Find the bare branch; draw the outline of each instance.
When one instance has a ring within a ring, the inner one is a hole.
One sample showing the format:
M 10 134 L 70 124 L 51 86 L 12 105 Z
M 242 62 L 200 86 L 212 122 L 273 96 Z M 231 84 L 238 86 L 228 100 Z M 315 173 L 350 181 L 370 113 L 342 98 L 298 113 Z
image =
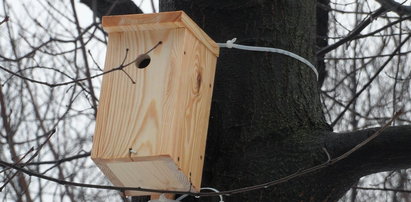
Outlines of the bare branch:
M 117 67 L 116 67 L 109 70 L 92 76 L 79 79 L 76 79 L 72 81 L 57 83 L 54 84 L 29 78 L 20 74 L 18 74 L 0 65 L 0 69 L 1 69 L 15 76 L 33 83 L 44 85 L 45 85 L 52 88 L 66 85 L 73 84 L 92 79 L 117 71 L 123 71 L 123 69 L 131 64 L 135 63 L 141 57 L 138 57 L 132 61 L 126 64 L 124 64 L 127 56 L 127 54 L 123 61 L 124 62 Z M 159 45 L 163 43 L 161 41 L 158 43 L 152 48 L 145 53 L 143 54 L 145 55 L 147 54 L 159 46 Z
M 2 192 L 4 188 L 5 187 L 6 187 L 9 182 L 18 174 L 19 174 L 19 171 L 16 172 L 12 175 L 9 177 L 8 178 L 0 188 L 0 192 Z M 33 151 L 34 151 L 34 150 L 33 146 L 31 149 L 30 147 L 30 150 L 26 152 L 26 154 L 15 163 L 15 165 L 24 159 L 27 155 Z
M 229 195 L 242 193 L 260 189 L 265 189 L 272 186 L 277 185 L 319 170 L 332 165 L 348 157 L 353 153 L 380 135 L 386 128 L 390 126 L 392 122 L 400 116 L 402 113 L 401 111 L 396 113 L 394 117 L 387 123 L 377 131 L 369 137 L 352 148 L 348 151 L 337 157 L 331 160 L 328 152 L 325 148 L 323 149 L 328 157 L 326 162 L 310 168 L 298 171 L 292 174 L 276 180 L 261 184 L 252 186 L 215 193 L 204 192 L 196 193 L 189 191 L 185 192 L 177 191 L 164 190 L 150 189 L 138 187 L 129 187 L 107 186 L 98 185 L 81 183 L 71 182 L 50 177 L 36 173 L 6 162 L 0 160 L 0 165 L 18 170 L 32 176 L 38 177 L 45 180 L 52 181 L 64 185 L 83 187 L 87 188 L 108 189 L 122 191 L 128 190 L 137 191 L 141 191 L 159 193 L 187 194 L 189 195 L 206 197 L 205 196 L 211 197 L 210 196 Z
M 9 17 L 7 15 L 0 23 L 0 25 L 4 23 L 9 21 Z
M 87 152 L 87 153 L 76 155 L 69 157 L 56 160 L 52 161 L 48 161 L 34 162 L 27 163 L 28 166 L 33 165 L 42 165 L 53 164 L 57 165 L 77 159 L 89 157 L 90 156 L 90 152 Z
M 344 109 L 330 125 L 331 125 L 331 127 L 335 126 L 345 113 L 353 102 L 363 93 L 365 89 L 369 87 L 374 80 L 378 76 L 391 60 L 397 53 L 406 42 L 411 38 L 411 34 L 404 39 L 398 47 L 394 50 L 390 56 L 384 63 L 371 78 L 362 88 L 362 89 L 355 94 L 355 95 L 345 107 Z
M 408 1 L 405 1 L 403 3 L 399 3 L 393 0 L 375 0 L 378 2 L 385 8 L 393 11 L 400 15 L 411 15 L 411 6 L 406 6 L 402 4 Z
M 389 191 L 398 192 L 407 193 L 411 193 L 411 190 L 396 189 L 390 188 L 382 188 L 366 187 L 361 187 L 355 186 L 357 187 L 351 187 L 353 188 L 361 190 L 365 190 L 378 191 Z
M 46 143 L 50 140 L 51 137 L 55 132 L 57 130 L 53 129 L 48 134 L 48 136 L 44 142 L 39 146 L 34 154 L 23 164 L 22 163 L 21 167 L 27 166 L 26 165 L 36 157 L 37 157 L 40 151 Z M 8 179 L 0 188 L 0 193 L 6 185 L 20 172 L 16 172 L 10 177 Z M 33 151 L 33 148 L 31 148 L 21 160 L 31 152 Z M 19 162 L 15 163 L 16 164 Z
M 335 49 L 341 45 L 349 41 L 350 41 L 360 34 L 362 30 L 364 30 L 374 19 L 388 11 L 389 10 L 383 7 L 381 7 L 375 11 L 367 18 L 363 21 L 349 33 L 349 34 L 339 41 L 333 44 L 323 48 L 316 53 L 318 56 L 322 56 L 331 51 Z

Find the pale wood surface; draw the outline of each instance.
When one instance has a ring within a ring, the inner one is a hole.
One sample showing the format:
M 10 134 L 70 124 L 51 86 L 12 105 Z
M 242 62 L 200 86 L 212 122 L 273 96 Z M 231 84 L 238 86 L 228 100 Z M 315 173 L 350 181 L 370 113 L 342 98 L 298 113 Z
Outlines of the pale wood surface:
M 110 162 L 106 163 L 107 167 L 115 174 L 115 178 L 122 182 L 122 186 L 137 187 L 141 186 L 145 188 L 173 190 L 186 191 L 190 189 L 190 182 L 178 168 L 172 159 L 170 158 L 159 157 L 158 159 L 149 161 L 120 162 Z M 151 193 L 147 193 L 135 191 L 129 191 L 134 193 L 134 195 L 148 195 Z
M 102 23 L 105 31 L 109 33 L 116 32 L 132 31 L 155 30 L 167 29 L 180 28 L 184 27 L 191 31 L 212 53 L 217 56 L 219 55 L 219 47 L 187 14 L 182 11 L 176 11 L 172 12 L 165 12 L 149 14 L 117 15 L 119 16 L 104 16 Z
M 160 41 L 163 43 L 150 53 L 151 63 L 144 69 L 138 69 L 133 64 L 123 69 L 136 81 L 134 85 L 124 72 L 118 71 L 105 75 L 103 80 L 97 117 L 95 134 L 93 140 L 92 158 L 113 183 L 120 186 L 134 186 L 138 187 L 186 191 L 190 189 L 190 181 L 194 190 L 199 191 L 204 160 L 205 147 L 215 70 L 216 56 L 193 32 L 185 28 L 175 28 L 138 31 L 110 32 L 105 67 L 105 72 L 120 65 L 126 55 L 126 49 L 129 49 L 126 64 L 153 47 Z M 125 192 L 130 195 L 141 195 L 141 192 Z M 131 147 L 137 153 L 128 153 Z M 161 156 L 169 156 L 167 162 Z
M 94 160 L 110 181 L 117 186 L 138 187 L 167 190 L 182 191 L 190 190 L 190 182 L 188 179 L 176 165 L 170 157 L 166 156 L 152 156 L 149 161 L 148 159 L 134 161 L 129 159 L 128 160 L 110 160 L 94 159 Z M 151 195 L 154 193 L 137 191 L 126 191 L 125 194 L 129 196 L 131 195 L 136 196 L 147 195 Z

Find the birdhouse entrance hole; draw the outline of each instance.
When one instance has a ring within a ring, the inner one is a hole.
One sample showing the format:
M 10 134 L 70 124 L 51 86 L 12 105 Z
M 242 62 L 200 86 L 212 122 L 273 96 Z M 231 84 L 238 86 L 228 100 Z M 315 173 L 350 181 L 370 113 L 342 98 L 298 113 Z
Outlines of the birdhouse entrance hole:
M 138 56 L 136 61 L 135 64 L 137 68 L 142 69 L 146 68 L 149 65 L 151 61 L 151 57 L 147 54 L 143 54 L 139 56 Z

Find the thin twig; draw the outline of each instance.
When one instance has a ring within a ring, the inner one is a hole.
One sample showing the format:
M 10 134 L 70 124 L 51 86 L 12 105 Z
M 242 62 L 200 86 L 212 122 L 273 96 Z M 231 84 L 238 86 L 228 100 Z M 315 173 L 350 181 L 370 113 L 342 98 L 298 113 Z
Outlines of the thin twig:
M 26 158 L 27 155 L 33 151 L 34 151 L 34 148 L 32 147 L 22 156 L 24 157 L 18 158 L 20 159 L 13 164 L 17 165 L 25 158 Z M 2 171 L 0 171 L 0 173 L 4 172 L 9 169 L 5 169 Z
M 135 84 L 136 83 L 128 73 L 123 69 L 120 70 L 131 80 L 132 84 Z
M 104 71 L 97 62 L 94 58 L 91 52 L 91 50 L 88 50 L 88 53 L 91 58 L 93 62 L 99 70 L 103 72 Z
M 328 158 L 326 162 L 304 170 L 300 170 L 292 174 L 276 180 L 261 184 L 242 188 L 225 191 L 217 192 L 219 193 L 209 192 L 204 192 L 196 193 L 189 191 L 186 192 L 180 191 L 163 190 L 142 188 L 140 187 L 131 187 L 109 186 L 90 184 L 72 182 L 58 179 L 40 174 L 0 160 L 0 165 L 18 170 L 27 174 L 33 176 L 50 181 L 69 186 L 74 186 L 90 188 L 123 191 L 127 190 L 134 191 L 141 191 L 145 192 L 162 193 L 185 194 L 195 196 L 208 197 L 215 196 L 224 195 L 228 196 L 234 194 L 242 193 L 260 189 L 265 189 L 272 186 L 283 183 L 288 181 L 319 170 L 334 164 L 348 157 L 353 153 L 380 135 L 386 128 L 390 126 L 393 121 L 399 117 L 402 113 L 402 111 L 398 111 L 392 119 L 372 135 L 348 151 L 341 155 L 335 158 L 330 160 L 328 156 L 328 152 L 326 152 Z
M 2 192 L 2 191 L 13 178 L 19 173 L 21 172 L 17 171 L 11 176 L 9 177 L 8 178 L 0 188 L 0 192 Z M 24 156 L 20 158 L 15 164 L 16 165 L 22 161 L 27 155 L 33 151 L 34 151 L 34 148 L 32 147 L 24 154 L 26 155 L 22 155 Z M 5 170 L 1 172 L 4 172 L 9 169 L 11 169 L 9 168 L 7 169 L 3 169 Z
M 109 70 L 92 76 L 74 80 L 66 82 L 52 84 L 47 82 L 35 80 L 16 73 L 2 66 L 0 66 L 0 70 L 1 69 L 11 74 L 20 78 L 36 84 L 45 85 L 51 88 L 67 85 L 77 83 L 91 79 L 93 79 L 104 75 L 112 72 L 121 70 L 137 61 L 138 57 L 132 61 L 126 64 L 124 64 L 125 60 L 126 60 L 127 54 L 123 61 L 124 62 L 117 67 L 116 67 Z M 143 54 L 147 54 L 149 53 L 159 46 L 159 45 L 163 43 L 160 41 L 152 48 L 145 53 Z
M 401 43 L 391 54 L 390 56 L 384 63 L 370 79 L 362 88 L 362 89 L 358 91 L 350 101 L 345 107 L 344 109 L 330 125 L 332 127 L 334 127 L 342 117 L 348 109 L 353 102 L 364 92 L 364 90 L 368 88 L 371 84 L 378 76 L 382 71 L 388 64 L 392 59 L 393 57 L 397 55 L 398 50 L 411 38 L 411 34 L 409 34 Z
M 24 164 L 20 165 L 22 167 L 26 166 L 29 162 L 33 160 L 38 155 L 40 151 L 46 143 L 50 140 L 51 136 L 55 133 L 56 130 L 54 129 L 49 132 L 48 131 L 48 136 L 44 142 L 38 147 L 36 151 Z M 6 185 L 19 173 L 21 172 L 19 171 L 17 171 L 10 177 L 8 179 L 0 188 L 0 193 Z M 15 165 L 27 156 L 27 155 L 33 151 L 33 148 L 32 148 L 16 163 L 15 164 Z
M 0 25 L 4 23 L 9 21 L 9 17 L 7 16 L 3 17 L 5 18 L 0 22 Z
M 90 152 L 88 152 L 86 153 L 77 155 L 57 160 L 47 161 L 33 162 L 27 163 L 27 166 L 38 165 L 57 164 L 55 165 L 57 165 L 61 164 L 65 162 L 71 161 L 76 159 L 85 158 L 90 156 Z
M 351 187 L 353 188 L 361 190 L 365 190 L 380 191 L 391 191 L 398 192 L 407 193 L 411 193 L 411 190 L 396 189 L 390 188 L 381 188 L 365 187 Z
M 332 50 L 336 49 L 336 48 L 345 43 L 352 40 L 353 39 L 358 35 L 360 34 L 362 30 L 363 30 L 376 18 L 388 11 L 389 10 L 383 7 L 380 7 L 367 18 L 363 21 L 348 34 L 347 36 L 335 43 L 323 48 L 316 53 L 316 55 L 320 56 L 324 56 L 324 55 Z
M 155 7 L 154 2 L 153 0 L 150 0 L 151 5 L 153 13 L 156 13 L 157 12 Z

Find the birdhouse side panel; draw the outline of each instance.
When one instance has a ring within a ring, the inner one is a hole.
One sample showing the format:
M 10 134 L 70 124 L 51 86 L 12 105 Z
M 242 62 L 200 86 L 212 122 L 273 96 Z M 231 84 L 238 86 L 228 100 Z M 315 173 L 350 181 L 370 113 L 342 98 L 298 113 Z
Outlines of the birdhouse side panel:
M 205 146 L 207 133 L 210 110 L 212 93 L 214 82 L 216 60 L 216 56 L 200 41 L 195 36 L 191 31 L 186 31 L 185 36 L 182 69 L 182 78 L 180 81 L 180 91 L 182 91 L 179 103 L 183 105 L 183 110 L 184 116 L 182 120 L 183 124 L 180 138 L 183 143 L 181 150 L 182 155 L 180 159 L 180 166 L 183 171 L 190 179 L 196 189 L 199 190 L 201 183 L 202 170 L 204 161 Z
M 206 144 L 207 136 L 209 121 L 211 106 L 211 99 L 213 91 L 215 71 L 217 58 L 213 52 L 207 49 L 206 49 L 203 56 L 204 62 L 204 69 L 203 76 L 208 83 L 203 84 L 199 90 L 204 92 L 204 96 L 209 97 L 203 101 L 204 102 L 199 103 L 199 111 L 198 125 L 203 126 L 196 128 L 197 140 L 193 141 L 191 161 L 190 170 L 195 173 L 199 173 L 191 176 L 193 182 L 197 182 L 193 186 L 199 189 L 201 186 L 201 182 L 203 169 Z
M 111 138 L 106 136 L 108 130 L 112 127 L 113 121 L 113 117 L 110 117 L 113 109 L 111 103 L 114 99 L 116 95 L 114 95 L 115 91 L 113 87 L 115 76 L 113 71 L 112 73 L 103 76 L 98 108 L 98 111 L 96 119 L 96 125 L 95 132 L 93 138 L 93 145 L 91 154 L 92 158 L 109 158 L 113 155 L 107 155 L 105 149 L 107 145 Z M 119 66 L 122 62 L 119 56 L 120 53 L 115 54 L 109 53 L 119 48 L 120 48 L 120 44 L 116 43 L 121 36 L 121 33 L 113 33 L 109 35 L 113 38 L 113 40 L 109 39 L 107 47 L 106 57 L 104 71 L 108 71 Z M 113 144 L 116 145 L 116 143 Z

